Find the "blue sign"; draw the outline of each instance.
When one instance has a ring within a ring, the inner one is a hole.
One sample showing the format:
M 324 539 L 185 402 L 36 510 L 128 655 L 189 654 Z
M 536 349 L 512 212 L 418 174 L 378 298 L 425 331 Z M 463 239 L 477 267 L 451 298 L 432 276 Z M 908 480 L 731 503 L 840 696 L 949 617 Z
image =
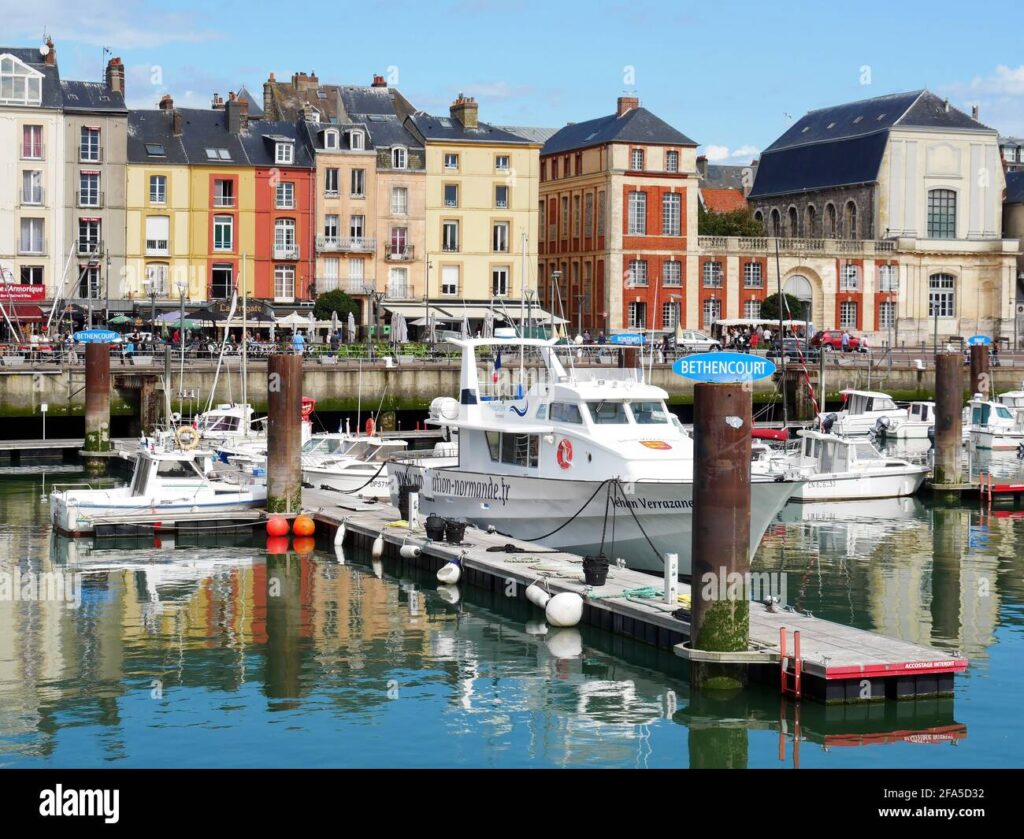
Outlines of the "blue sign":
M 119 333 L 110 330 L 96 329 L 79 331 L 73 335 L 74 341 L 82 343 L 116 343 L 120 338 Z
M 767 359 L 755 355 L 727 352 L 694 353 L 676 360 L 673 365 L 673 372 L 685 378 L 700 382 L 731 383 L 758 380 L 771 376 L 776 371 L 776 365 Z
M 988 336 L 984 335 L 975 335 L 967 339 L 967 343 L 969 346 L 982 345 L 988 345 L 992 343 L 992 339 Z
M 631 333 L 612 334 L 608 339 L 608 343 L 615 345 L 640 346 L 645 344 L 645 337 L 643 334 Z

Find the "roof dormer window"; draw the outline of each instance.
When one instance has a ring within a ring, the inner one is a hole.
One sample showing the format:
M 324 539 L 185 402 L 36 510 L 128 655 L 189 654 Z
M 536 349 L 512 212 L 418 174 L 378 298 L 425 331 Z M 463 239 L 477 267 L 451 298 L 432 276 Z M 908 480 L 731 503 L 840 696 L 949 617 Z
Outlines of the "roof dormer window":
M 292 164 L 294 161 L 294 144 L 286 142 L 277 142 L 275 145 L 275 163 L 280 164 Z
M 41 105 L 41 96 L 42 74 L 22 62 L 13 56 L 7 54 L 0 56 L 0 104 L 15 105 Z
M 365 136 L 363 131 L 359 130 L 353 130 L 349 132 L 349 146 L 351 150 L 364 150 L 365 146 Z
M 340 135 L 338 131 L 333 129 L 329 129 L 324 132 L 324 149 L 338 149 L 340 146 Z

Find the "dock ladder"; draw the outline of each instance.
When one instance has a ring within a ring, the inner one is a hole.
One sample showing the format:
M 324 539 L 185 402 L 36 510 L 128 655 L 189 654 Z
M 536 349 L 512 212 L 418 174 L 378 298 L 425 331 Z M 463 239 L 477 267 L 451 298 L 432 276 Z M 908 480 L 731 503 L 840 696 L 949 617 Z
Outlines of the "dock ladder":
M 799 630 L 794 631 L 793 640 L 792 673 L 789 672 L 790 658 L 787 654 L 787 632 L 785 627 L 780 627 L 780 691 L 783 696 L 788 694 L 800 699 L 802 691 L 802 662 Z

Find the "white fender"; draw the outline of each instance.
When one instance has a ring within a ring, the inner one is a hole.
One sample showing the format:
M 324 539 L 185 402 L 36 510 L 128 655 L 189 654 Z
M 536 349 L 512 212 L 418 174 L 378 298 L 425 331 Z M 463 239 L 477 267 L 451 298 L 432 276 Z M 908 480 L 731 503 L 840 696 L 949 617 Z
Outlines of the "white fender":
M 536 583 L 532 583 L 525 591 L 525 595 L 528 600 L 539 608 L 544 609 L 551 598 L 551 595 Z
M 447 563 L 437 572 L 436 577 L 438 581 L 446 585 L 452 585 L 458 582 L 461 576 L 461 566 L 457 563 L 453 561 Z
M 334 538 L 334 545 L 341 546 L 345 541 L 347 529 L 345 522 L 342 522 L 337 529 Z
M 422 550 L 419 546 L 410 544 L 403 544 L 400 549 L 400 557 L 407 559 L 412 559 L 417 558 L 421 555 Z
M 382 534 L 379 534 L 372 544 L 371 553 L 371 557 L 375 559 L 382 557 L 384 546 L 384 542 Z
M 549 624 L 556 627 L 572 627 L 577 625 L 582 617 L 584 601 L 580 595 L 570 592 L 563 592 L 556 595 L 549 600 L 545 608 L 545 615 Z

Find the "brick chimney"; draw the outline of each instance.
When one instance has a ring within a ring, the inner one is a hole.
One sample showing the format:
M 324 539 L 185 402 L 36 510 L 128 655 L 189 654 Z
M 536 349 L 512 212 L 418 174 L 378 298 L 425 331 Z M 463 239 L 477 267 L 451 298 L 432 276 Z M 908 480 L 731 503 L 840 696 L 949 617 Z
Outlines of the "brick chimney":
M 380 87 L 387 88 L 387 83 L 384 76 L 375 74 L 373 77 L 372 86 L 376 88 Z
M 108 89 L 113 93 L 125 94 L 125 71 L 123 63 L 119 57 L 112 57 L 107 63 L 105 79 Z
M 227 117 L 227 128 L 228 132 L 236 135 L 247 130 L 247 101 L 239 100 L 234 92 L 229 92 L 228 100 L 225 105 L 225 109 Z
M 293 74 L 292 79 L 292 84 L 296 89 L 297 92 L 305 90 L 315 89 L 319 87 L 319 80 L 314 71 L 308 74 L 301 72 Z
M 617 100 L 617 117 L 621 117 L 629 111 L 639 108 L 640 104 L 639 98 L 635 96 L 620 96 Z
M 465 128 L 478 128 L 478 105 L 473 97 L 467 97 L 460 92 L 458 98 L 454 101 L 450 107 L 450 114 L 453 119 L 457 119 Z
M 215 110 L 223 110 L 225 106 L 223 98 L 219 94 L 215 92 L 212 97 L 211 108 Z
M 174 109 L 172 113 L 172 132 L 174 136 L 181 136 L 183 131 L 182 124 L 182 116 L 180 110 Z
M 45 43 L 48 48 L 48 51 L 44 59 L 45 66 L 56 66 L 56 51 L 52 37 L 48 36 Z
M 704 155 L 697 156 L 696 167 L 700 178 L 705 179 L 707 178 L 708 170 L 708 158 Z
M 161 98 L 158 104 L 159 109 L 163 111 L 168 111 L 173 110 L 174 107 L 172 95 L 168 94 L 164 94 Z
M 275 73 L 271 72 L 263 86 L 263 108 L 266 119 L 276 119 L 276 114 L 274 106 L 273 88 L 276 83 Z

